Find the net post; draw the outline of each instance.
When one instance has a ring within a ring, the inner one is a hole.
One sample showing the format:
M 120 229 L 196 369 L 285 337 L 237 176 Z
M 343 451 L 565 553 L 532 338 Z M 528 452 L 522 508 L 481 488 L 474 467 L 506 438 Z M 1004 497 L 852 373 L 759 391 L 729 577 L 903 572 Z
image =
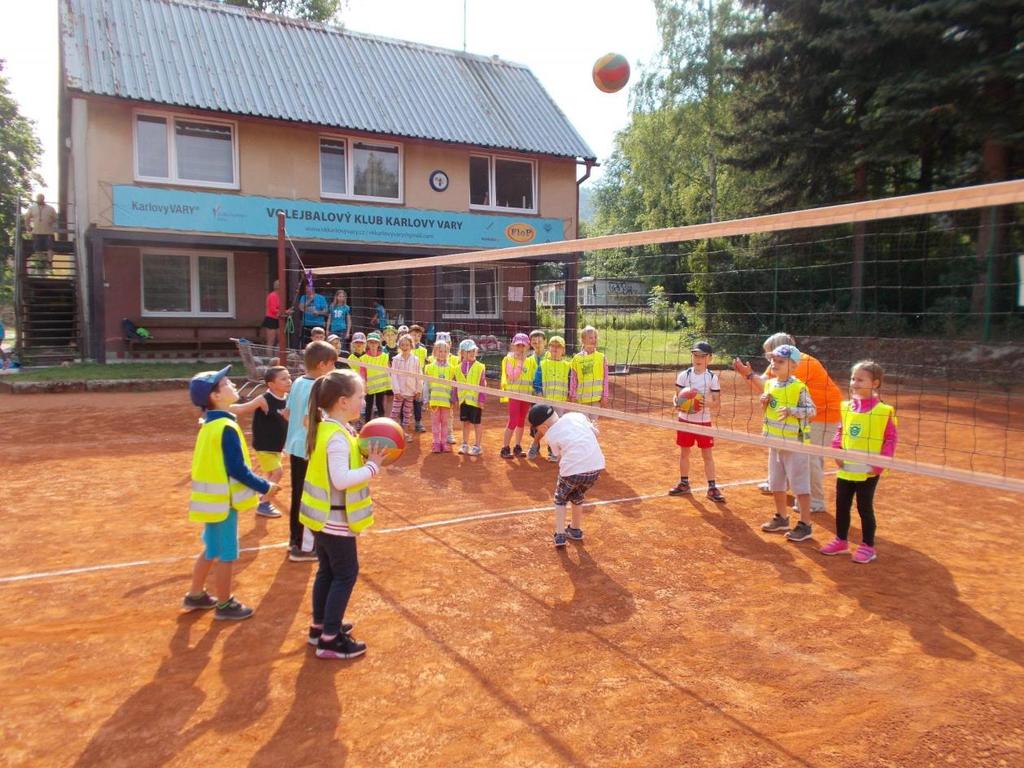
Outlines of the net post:
M 568 354 L 570 350 L 575 350 L 577 346 L 578 310 L 578 267 L 582 254 L 577 252 L 571 255 L 571 259 L 563 264 L 563 273 L 565 285 L 564 300 L 564 308 L 565 340 Z
M 278 210 L 277 215 L 277 276 L 280 307 L 278 322 L 278 332 L 279 354 L 282 363 L 287 360 L 286 315 L 285 316 L 287 290 L 286 277 L 286 269 L 285 230 L 286 217 L 284 211 Z

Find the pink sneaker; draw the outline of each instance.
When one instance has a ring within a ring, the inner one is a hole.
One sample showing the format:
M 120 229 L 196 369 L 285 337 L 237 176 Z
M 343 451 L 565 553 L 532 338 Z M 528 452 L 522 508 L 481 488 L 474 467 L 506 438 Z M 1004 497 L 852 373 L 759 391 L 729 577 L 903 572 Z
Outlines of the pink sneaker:
M 845 553 L 848 551 L 849 545 L 847 540 L 843 540 L 838 538 L 835 538 L 829 543 L 820 548 L 819 552 L 824 555 L 830 556 Z
M 853 554 L 851 559 L 856 563 L 863 564 L 869 563 L 877 557 L 875 548 L 862 543 Z

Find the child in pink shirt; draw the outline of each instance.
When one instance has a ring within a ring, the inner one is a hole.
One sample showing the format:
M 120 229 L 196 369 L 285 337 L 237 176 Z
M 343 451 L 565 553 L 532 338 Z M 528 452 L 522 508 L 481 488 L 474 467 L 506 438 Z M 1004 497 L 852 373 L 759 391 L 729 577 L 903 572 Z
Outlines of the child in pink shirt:
M 883 370 L 881 366 L 871 361 L 860 361 L 852 367 L 850 382 L 851 400 L 840 403 L 841 421 L 832 442 L 832 448 L 862 451 L 888 457 L 894 456 L 897 438 L 895 409 L 880 400 L 878 392 L 882 384 Z M 839 469 L 836 484 L 836 538 L 819 550 L 823 555 L 837 555 L 847 552 L 852 503 L 855 496 L 862 529 L 862 543 L 854 552 L 851 559 L 857 563 L 866 564 L 877 558 L 874 542 L 876 523 L 872 499 L 884 468 L 867 463 L 860 463 L 836 459 Z

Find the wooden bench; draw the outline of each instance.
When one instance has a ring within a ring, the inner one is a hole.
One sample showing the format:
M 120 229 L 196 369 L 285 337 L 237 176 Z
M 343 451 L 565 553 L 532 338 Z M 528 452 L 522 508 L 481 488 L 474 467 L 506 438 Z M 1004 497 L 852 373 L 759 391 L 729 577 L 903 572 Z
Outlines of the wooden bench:
M 260 337 L 260 325 L 234 319 L 210 318 L 177 318 L 150 317 L 138 319 L 137 325 L 150 330 L 154 337 L 147 340 L 123 338 L 126 360 L 139 351 L 150 349 L 159 349 L 185 352 L 198 358 L 206 351 L 231 351 L 236 347 L 229 337 L 245 337 L 257 342 Z M 161 335 L 161 329 L 174 335 Z

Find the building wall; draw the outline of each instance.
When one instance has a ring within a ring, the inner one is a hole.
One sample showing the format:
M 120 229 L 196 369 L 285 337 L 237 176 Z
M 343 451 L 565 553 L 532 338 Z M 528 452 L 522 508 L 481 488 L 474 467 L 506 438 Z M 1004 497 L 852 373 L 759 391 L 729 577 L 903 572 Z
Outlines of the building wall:
M 259 251 L 234 251 L 235 298 L 235 318 L 229 320 L 198 318 L 143 318 L 141 303 L 141 248 L 109 245 L 104 248 L 103 257 L 105 315 L 104 320 L 104 338 L 109 358 L 119 356 L 123 348 L 121 322 L 123 318 L 129 318 L 137 324 L 149 328 L 157 339 L 193 339 L 192 327 L 202 326 L 201 336 L 206 339 L 225 340 L 244 331 L 250 336 L 263 320 L 269 275 L 267 253 Z
M 234 121 L 237 127 L 240 194 L 273 196 L 293 199 L 320 200 L 319 139 L 321 135 L 345 135 L 338 132 L 265 120 L 239 118 Z M 107 226 L 111 223 L 110 185 L 134 183 L 133 104 L 113 99 L 91 99 L 88 114 L 87 144 L 89 177 L 89 209 L 91 222 Z M 469 148 L 445 144 L 396 139 L 403 145 L 404 183 L 404 207 L 469 213 Z M 563 237 L 575 237 L 576 165 L 572 159 L 540 158 L 537 162 L 538 192 L 538 216 L 560 218 L 564 224 Z M 444 192 L 436 192 L 429 186 L 429 176 L 436 169 L 448 173 L 450 184 Z M 176 110 L 155 109 L 160 112 L 172 112 Z M 498 153 L 514 157 L 517 153 Z M 515 218 L 530 218 L 518 213 Z M 344 200 L 347 205 L 359 201 Z

